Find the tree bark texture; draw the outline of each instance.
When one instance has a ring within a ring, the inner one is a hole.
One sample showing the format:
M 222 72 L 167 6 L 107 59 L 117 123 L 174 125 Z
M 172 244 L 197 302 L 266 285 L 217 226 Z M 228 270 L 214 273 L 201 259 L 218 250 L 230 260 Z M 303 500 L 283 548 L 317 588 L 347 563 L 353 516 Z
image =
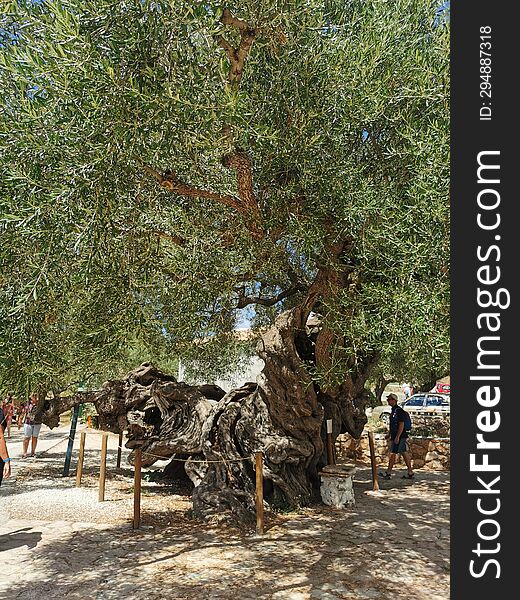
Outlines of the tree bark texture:
M 255 515 L 255 491 L 254 452 L 261 451 L 264 455 L 264 498 L 268 503 L 292 506 L 308 504 L 319 492 L 318 469 L 326 463 L 325 446 L 325 418 L 333 418 L 335 437 L 344 430 L 359 437 L 366 421 L 364 388 L 365 376 L 349 379 L 342 385 L 324 392 L 313 382 L 305 365 L 313 359 L 315 346 L 305 322 L 307 317 L 302 308 L 295 308 L 281 314 L 259 342 L 258 353 L 266 364 L 256 383 L 248 383 L 228 393 L 213 385 L 193 386 L 180 382 L 147 363 L 130 372 L 125 379 L 105 382 L 101 391 L 51 401 L 44 412 L 43 421 L 50 426 L 57 425 L 60 413 L 81 402 L 94 402 L 99 416 L 99 428 L 115 432 L 128 431 L 127 448 L 141 447 L 143 466 L 149 466 L 161 459 L 171 459 L 182 464 L 193 485 L 193 511 L 196 516 L 205 518 L 218 514 L 252 523 Z

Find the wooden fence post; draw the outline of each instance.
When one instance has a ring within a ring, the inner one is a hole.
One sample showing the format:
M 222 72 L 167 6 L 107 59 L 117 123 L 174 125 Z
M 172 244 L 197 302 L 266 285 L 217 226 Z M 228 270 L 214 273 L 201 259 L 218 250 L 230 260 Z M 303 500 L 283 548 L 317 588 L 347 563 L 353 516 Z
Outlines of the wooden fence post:
M 368 435 L 370 451 L 371 463 L 372 469 L 373 491 L 379 491 L 378 475 L 376 462 L 375 451 L 374 439 L 372 431 L 368 431 Z
M 133 525 L 133 529 L 138 529 L 140 526 L 140 511 L 141 489 L 141 476 L 142 454 L 142 448 L 136 448 L 134 458 L 134 508 Z
M 81 487 L 81 481 L 83 468 L 86 433 L 86 432 L 82 431 L 80 437 L 80 444 L 78 461 L 76 475 L 76 487 Z
M 106 472 L 107 450 L 108 434 L 104 433 L 102 436 L 101 459 L 100 471 L 99 488 L 99 496 L 98 498 L 99 502 L 103 502 L 105 498 L 105 486 Z
M 256 488 L 255 492 L 256 502 L 256 530 L 258 535 L 263 535 L 264 531 L 264 518 L 263 495 L 263 456 L 262 452 L 255 452 L 256 472 Z
M 120 469 L 121 463 L 122 448 L 123 438 L 123 432 L 119 433 L 118 446 L 117 457 L 116 468 Z
M 334 465 L 335 463 L 334 457 L 333 440 L 332 431 L 333 433 L 332 420 L 330 419 L 326 421 L 327 431 L 327 459 L 328 465 Z

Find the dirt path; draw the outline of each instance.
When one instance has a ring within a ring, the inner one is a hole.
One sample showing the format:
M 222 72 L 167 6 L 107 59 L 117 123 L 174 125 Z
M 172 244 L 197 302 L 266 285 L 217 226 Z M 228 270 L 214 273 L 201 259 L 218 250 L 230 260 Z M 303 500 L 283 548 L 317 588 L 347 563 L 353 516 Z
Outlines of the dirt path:
M 335 510 L 323 505 L 270 519 L 268 531 L 262 538 L 227 528 L 204 525 L 188 519 L 189 498 L 148 482 L 143 491 L 143 529 L 133 532 L 129 524 L 131 513 L 131 469 L 116 473 L 112 467 L 107 485 L 107 502 L 97 503 L 95 460 L 100 442 L 90 437 L 91 466 L 86 475 L 85 488 L 75 489 L 73 479 L 60 477 L 66 443 L 58 443 L 34 462 L 16 465 L 16 479 L 0 491 L 0 554 L 4 567 L 0 571 L 0 599 L 18 600 L 68 598 L 74 600 L 145 600 L 231 599 L 346 600 L 399 598 L 403 600 L 447 600 L 449 596 L 449 477 L 447 473 L 419 473 L 415 482 L 398 479 L 382 483 L 382 494 L 367 493 L 371 486 L 369 469 L 359 468 L 355 480 L 356 505 L 353 510 Z M 109 442 L 109 461 L 115 462 L 117 437 Z M 16 442 L 10 444 L 11 454 L 16 455 Z M 70 471 L 74 476 L 75 454 Z

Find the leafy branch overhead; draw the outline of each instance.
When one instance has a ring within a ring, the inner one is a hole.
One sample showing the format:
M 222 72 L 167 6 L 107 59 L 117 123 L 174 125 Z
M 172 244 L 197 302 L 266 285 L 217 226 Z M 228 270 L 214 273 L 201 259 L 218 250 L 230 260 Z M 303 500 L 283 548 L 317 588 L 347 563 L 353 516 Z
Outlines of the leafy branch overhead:
M 238 196 L 224 195 L 192 186 L 180 180 L 173 171 L 167 171 L 163 175 L 148 165 L 144 165 L 145 171 L 157 179 L 162 187 L 181 196 L 208 199 L 232 208 L 244 217 L 249 231 L 254 239 L 262 239 L 264 235 L 261 225 L 261 214 L 253 188 L 252 166 L 250 158 L 246 152 L 238 149 L 223 156 L 221 160 L 223 166 L 235 171 Z M 230 64 L 228 79 L 230 84 L 238 87 L 245 66 L 245 62 L 256 36 L 256 31 L 244 21 L 232 15 L 229 9 L 225 8 L 222 12 L 221 21 L 222 23 L 238 30 L 240 37 L 239 45 L 235 48 L 221 35 L 216 36 L 219 45 L 226 51 Z M 231 131 L 229 127 L 224 127 L 226 135 L 231 138 Z
M 74 1 L 21 4 L 0 16 L 2 36 L 0 79 L 1 259 L 0 356 L 5 387 L 49 379 L 79 380 L 84 372 L 120 369 L 139 346 L 143 358 L 184 354 L 192 339 L 225 336 L 243 323 L 265 330 L 283 310 L 301 308 L 301 320 L 316 312 L 323 330 L 310 341 L 308 367 L 316 381 L 342 383 L 378 355 L 383 362 L 398 355 L 404 369 L 445 369 L 449 359 L 449 207 L 448 203 L 449 27 L 436 19 L 437 3 L 426 0 L 399 0 L 392 9 L 377 1 L 241 2 L 228 5 L 165 1 L 79 3 Z

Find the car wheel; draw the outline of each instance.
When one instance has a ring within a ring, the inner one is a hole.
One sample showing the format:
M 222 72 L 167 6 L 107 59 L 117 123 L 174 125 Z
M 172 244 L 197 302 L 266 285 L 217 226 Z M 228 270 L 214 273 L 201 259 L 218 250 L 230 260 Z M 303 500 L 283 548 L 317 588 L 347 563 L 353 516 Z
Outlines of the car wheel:
M 385 425 L 389 425 L 390 420 L 390 416 L 389 414 L 384 412 L 384 413 L 381 414 L 379 418 Z

